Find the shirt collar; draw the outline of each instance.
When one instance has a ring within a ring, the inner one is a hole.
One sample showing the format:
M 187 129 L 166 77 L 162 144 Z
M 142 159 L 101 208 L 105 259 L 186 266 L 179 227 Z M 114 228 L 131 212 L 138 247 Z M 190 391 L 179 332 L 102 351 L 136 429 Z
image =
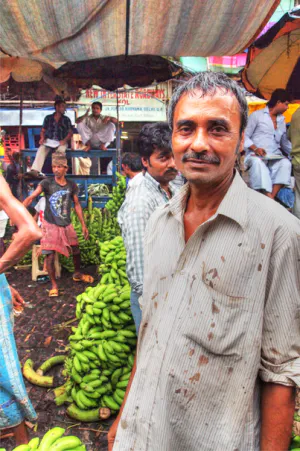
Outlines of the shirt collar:
M 268 106 L 264 107 L 262 110 L 263 112 L 268 114 L 269 116 L 270 114 Z
M 146 177 L 147 183 L 148 183 L 155 187 L 158 191 L 166 195 L 167 196 L 166 192 L 161 188 L 160 183 L 155 180 L 148 172 L 147 170 L 144 175 L 145 179 Z M 172 195 L 173 197 L 174 195 L 174 190 L 170 183 L 169 184 L 169 189 Z
M 215 215 L 216 218 L 219 215 L 225 216 L 231 219 L 240 225 L 243 230 L 245 229 L 248 221 L 247 208 L 247 186 L 237 171 L 235 171 L 235 175 L 233 180 Z M 165 208 L 169 208 L 170 212 L 179 220 L 181 221 L 185 210 L 190 190 L 188 182 L 173 199 L 167 204 Z

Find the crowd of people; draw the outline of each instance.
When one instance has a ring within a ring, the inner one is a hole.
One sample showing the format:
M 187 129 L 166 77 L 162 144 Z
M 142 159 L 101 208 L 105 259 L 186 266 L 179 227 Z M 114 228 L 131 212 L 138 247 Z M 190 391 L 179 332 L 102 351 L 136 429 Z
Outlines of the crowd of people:
M 127 253 L 127 274 L 131 289 L 131 308 L 138 336 L 137 356 L 122 408 L 108 435 L 109 450 L 174 451 L 208 449 L 281 451 L 289 448 L 295 405 L 295 387 L 300 385 L 300 273 L 299 269 L 300 205 L 300 109 L 294 115 L 288 132 L 283 117 L 290 99 L 284 90 L 276 90 L 265 108 L 248 116 L 248 106 L 244 95 L 238 84 L 222 73 L 203 72 L 180 85 L 170 101 L 167 123 L 146 124 L 139 134 L 137 154 L 125 154 L 121 168 L 128 181 L 125 200 L 117 215 Z M 55 148 L 52 158 L 53 177 L 43 179 L 35 190 L 24 202 L 25 207 L 44 192 L 45 208 L 42 229 L 38 228 L 24 207 L 12 196 L 3 180 L 4 195 L 0 189 L 0 207 L 18 227 L 16 238 L 0 260 L 3 305 L 10 305 L 10 293 L 3 272 L 24 253 L 35 240 L 40 238 L 51 283 L 50 297 L 59 295 L 54 272 L 54 253 L 72 254 L 75 266 L 74 281 L 92 282 L 90 276 L 80 273 L 80 253 L 76 234 L 71 224 L 70 213 L 72 200 L 86 240 L 88 235 L 78 197 L 77 185 L 67 179 L 66 139 L 70 137 L 70 123 L 64 120 L 64 104 L 60 103 L 51 119 L 45 120 L 39 150 L 32 168 L 40 178 L 41 162 L 51 147 Z M 104 151 L 113 133 L 114 119 L 101 117 L 101 107 L 96 103 L 78 122 L 84 145 L 89 149 L 96 145 Z M 3 393 L 23 408 L 17 417 L 8 416 L 6 424 L 0 408 L 0 427 L 14 426 L 34 417 L 33 409 L 20 381 L 22 393 L 17 396 L 13 388 L 0 378 L 0 407 Z M 281 190 L 290 189 L 292 168 L 296 197 L 293 214 L 282 206 Z M 237 156 L 244 152 L 250 187 L 245 183 L 236 167 Z M 111 135 L 101 135 L 99 128 L 102 123 L 108 124 Z M 7 359 L 0 355 L 0 362 L 7 369 Z M 17 360 L 13 347 L 9 358 Z M 10 323 L 9 336 L 13 345 L 12 327 Z M 29 235 L 24 234 L 24 222 L 29 229 Z M 20 377 L 19 367 L 16 363 L 17 373 L 13 377 Z

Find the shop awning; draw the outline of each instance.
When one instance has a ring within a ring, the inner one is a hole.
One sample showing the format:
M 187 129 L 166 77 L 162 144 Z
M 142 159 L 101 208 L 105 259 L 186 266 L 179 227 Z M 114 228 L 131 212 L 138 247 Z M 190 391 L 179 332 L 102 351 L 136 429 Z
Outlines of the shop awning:
M 31 0 L 2 0 L 0 6 L 0 55 L 21 56 L 38 59 L 59 65 L 69 61 L 76 61 L 127 54 L 131 55 L 146 54 L 166 56 L 191 56 L 232 55 L 240 52 L 248 46 L 258 35 L 279 3 L 279 0 L 155 0 L 45 0 L 41 1 Z

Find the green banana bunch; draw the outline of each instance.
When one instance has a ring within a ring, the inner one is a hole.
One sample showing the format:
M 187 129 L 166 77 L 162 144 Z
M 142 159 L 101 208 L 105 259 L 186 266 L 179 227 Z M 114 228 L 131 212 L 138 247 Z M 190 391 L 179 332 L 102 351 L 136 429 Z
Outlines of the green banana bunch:
M 104 284 L 112 283 L 114 282 L 122 286 L 128 284 L 128 280 L 126 272 L 126 250 L 122 238 L 119 236 L 110 241 L 106 241 L 103 243 L 99 243 L 100 253 L 100 258 L 103 263 L 98 266 L 98 271 L 102 276 L 101 283 Z
M 119 209 L 124 201 L 125 197 L 126 189 L 126 178 L 117 172 L 117 184 L 112 190 L 112 198 L 108 201 L 106 205 L 106 209 L 110 211 L 116 216 Z
M 24 445 L 19 445 L 12 451 L 62 451 L 66 450 L 81 451 L 85 451 L 86 447 L 77 436 L 63 436 L 65 429 L 58 427 L 54 427 L 45 434 L 41 440 L 37 437 L 33 438 L 28 444 Z M 5 451 L 4 449 L 1 450 Z
M 92 265 L 98 265 L 100 261 L 98 245 L 99 243 L 111 240 L 115 237 L 120 235 L 120 229 L 118 225 L 116 216 L 112 215 L 110 211 L 93 208 L 92 203 L 92 198 L 89 196 L 88 203 L 88 207 L 83 210 L 85 222 L 89 232 L 89 239 L 85 240 L 79 220 L 74 210 L 71 213 L 71 221 L 78 238 L 82 264 L 83 266 Z M 72 256 L 68 258 L 60 255 L 60 262 L 62 266 L 70 272 L 74 272 L 74 268 Z
M 67 379 L 65 385 L 56 391 L 57 396 L 56 400 L 57 404 L 73 402 L 67 409 L 68 415 L 80 421 L 97 421 L 107 415 L 117 412 L 122 404 L 134 361 L 136 342 L 135 326 L 132 318 L 130 306 L 130 288 L 128 284 L 122 286 L 118 283 L 105 284 L 101 282 L 95 287 L 89 287 L 76 298 L 76 316 L 79 321 L 78 326 L 71 329 L 73 333 L 69 338 L 69 354 L 65 361 L 64 373 Z M 113 240 L 115 245 L 122 242 L 121 236 Z M 104 408 L 109 409 L 109 414 L 105 410 L 103 414 Z
M 32 250 L 29 250 L 18 263 L 18 265 L 23 266 L 27 265 L 31 265 L 32 263 Z

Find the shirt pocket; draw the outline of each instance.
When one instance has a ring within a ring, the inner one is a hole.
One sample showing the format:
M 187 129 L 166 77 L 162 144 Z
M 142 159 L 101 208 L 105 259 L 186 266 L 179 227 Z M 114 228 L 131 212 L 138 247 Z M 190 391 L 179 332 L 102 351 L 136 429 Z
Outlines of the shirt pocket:
M 249 298 L 240 296 L 230 296 L 217 291 L 203 283 L 202 279 L 194 280 L 191 290 L 185 323 L 183 332 L 187 338 L 202 348 L 205 353 L 227 360 L 228 364 L 241 359 L 243 354 L 243 350 L 249 323 L 249 316 L 251 311 Z
M 202 281 L 210 288 L 221 294 L 231 297 L 246 297 L 250 295 L 254 279 L 259 280 L 264 260 L 263 251 L 261 247 L 261 239 L 256 235 L 245 237 L 238 229 L 234 240 L 219 240 L 218 248 L 213 249 L 204 242 L 200 254 L 202 258 L 197 264 L 195 272 L 197 276 L 201 274 Z M 226 229 L 224 234 L 226 236 Z

